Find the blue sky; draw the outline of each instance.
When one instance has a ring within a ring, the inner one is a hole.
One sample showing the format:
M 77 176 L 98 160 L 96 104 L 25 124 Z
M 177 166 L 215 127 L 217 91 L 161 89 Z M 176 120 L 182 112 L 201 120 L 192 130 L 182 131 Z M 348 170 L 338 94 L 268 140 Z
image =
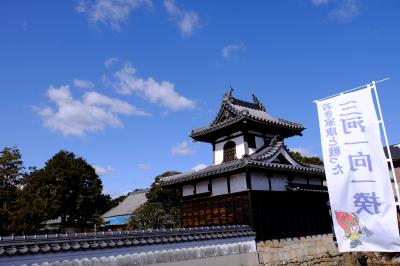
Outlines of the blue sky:
M 0 107 L 2 122 L 0 133 L 0 146 L 17 146 L 21 151 L 26 166 L 42 167 L 47 160 L 62 148 L 83 157 L 101 173 L 105 192 L 115 196 L 136 188 L 147 187 L 156 175 L 167 170 L 187 171 L 198 165 L 211 163 L 211 148 L 208 144 L 192 143 L 188 135 L 192 129 L 207 125 L 216 113 L 224 93 L 230 85 L 235 89 L 234 96 L 249 100 L 254 92 L 273 116 L 303 123 L 306 127 L 303 137 L 292 137 L 285 144 L 308 155 L 321 155 L 316 108 L 313 100 L 387 77 L 392 78 L 378 86 L 390 143 L 400 143 L 399 103 L 400 99 L 400 22 L 398 1 L 318 0 L 247 1 L 145 0 L 96 0 L 78 1 L 0 1 Z

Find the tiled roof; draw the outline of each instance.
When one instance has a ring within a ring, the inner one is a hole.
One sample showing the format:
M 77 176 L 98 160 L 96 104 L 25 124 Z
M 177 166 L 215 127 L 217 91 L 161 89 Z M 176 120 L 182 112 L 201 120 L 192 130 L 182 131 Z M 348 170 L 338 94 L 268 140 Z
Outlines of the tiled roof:
M 231 95 L 232 91 L 228 91 L 225 95 L 223 100 L 221 104 L 221 108 L 213 122 L 209 125 L 205 127 L 193 130 L 192 131 L 191 136 L 194 137 L 200 136 L 220 129 L 232 124 L 234 124 L 245 119 L 263 123 L 269 125 L 284 128 L 291 130 L 297 131 L 299 135 L 301 131 L 304 130 L 304 126 L 299 123 L 291 122 L 283 119 L 275 118 L 266 112 L 264 107 L 258 99 L 253 95 L 253 99 L 254 103 L 243 101 L 235 98 Z M 232 116 L 226 119 L 221 122 L 219 119 L 225 115 L 225 111 L 228 111 Z
M 320 192 L 325 193 L 328 191 L 326 186 L 318 185 L 299 184 L 295 183 L 291 183 L 287 185 L 287 189 L 290 191 L 297 192 Z
M 394 160 L 399 159 L 400 159 L 400 144 L 394 144 L 389 146 L 390 148 L 391 153 L 392 157 Z M 387 151 L 387 147 L 384 147 L 385 155 L 388 156 Z
M 271 160 L 281 149 L 287 151 L 285 146 L 283 145 L 283 141 L 279 141 L 275 137 L 270 144 L 259 148 L 256 152 L 249 156 L 245 156 L 240 159 L 222 163 L 221 164 L 209 166 L 201 170 L 189 172 L 163 178 L 159 181 L 161 185 L 169 185 L 188 181 L 198 179 L 205 177 L 227 173 L 236 170 L 248 167 L 270 170 L 279 170 L 293 172 L 298 172 L 324 175 L 324 168 L 320 166 L 312 165 L 301 163 L 292 158 L 296 163 L 296 165 L 284 164 L 276 163 Z
M 229 125 L 237 123 L 245 119 L 263 123 L 274 126 L 296 131 L 300 132 L 304 130 L 304 126 L 298 123 L 291 122 L 283 119 L 278 119 L 271 116 L 266 112 L 236 105 L 229 103 L 227 103 L 223 106 L 234 111 L 236 114 L 236 116 L 227 119 L 222 122 L 218 123 L 212 124 L 206 127 L 192 130 L 191 136 L 194 137 L 202 135 L 208 133 L 216 131 Z
M 148 200 L 147 199 L 145 195 L 148 191 L 149 190 L 137 190 L 139 191 L 130 192 L 128 195 L 120 204 L 113 208 L 108 211 L 101 216 L 103 218 L 118 216 L 126 215 L 130 215 L 138 208 L 144 203 Z
M 140 246 L 156 244 L 172 243 L 193 241 L 208 240 L 249 236 L 255 236 L 255 234 L 248 225 L 238 225 L 236 226 L 226 226 L 206 227 L 150 230 L 136 231 L 112 232 L 81 233 L 65 235 L 67 234 L 30 236 L 4 237 L 0 240 L 0 256 L 14 256 L 28 254 L 74 251 L 92 249 L 96 249 Z

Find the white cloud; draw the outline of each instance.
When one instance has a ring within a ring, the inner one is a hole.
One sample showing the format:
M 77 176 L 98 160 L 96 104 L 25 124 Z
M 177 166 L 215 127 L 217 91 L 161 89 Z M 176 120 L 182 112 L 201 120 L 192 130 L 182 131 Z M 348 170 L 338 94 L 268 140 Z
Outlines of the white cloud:
M 119 61 L 119 59 L 114 57 L 113 57 L 106 59 L 104 62 L 104 66 L 107 68 L 111 67 L 113 64 Z
M 329 12 L 328 17 L 337 21 L 341 23 L 345 23 L 350 22 L 357 16 L 360 14 L 360 1 L 358 0 L 334 0 L 336 1 L 328 0 L 311 0 L 311 2 L 314 6 L 331 5 L 333 6 L 333 9 Z
M 336 20 L 341 23 L 345 23 L 350 22 L 352 21 L 354 17 L 358 16 L 360 12 L 359 1 L 357 0 L 341 0 L 339 4 L 335 9 L 330 12 L 329 17 L 330 17 Z
M 151 166 L 149 164 L 143 163 L 139 163 L 138 165 L 137 163 L 137 167 L 141 170 L 143 171 L 147 171 L 151 170 Z
M 328 0 L 311 0 L 311 3 L 316 6 L 318 6 L 326 4 L 330 1 Z
M 184 10 L 177 6 L 175 0 L 164 0 L 164 6 L 168 15 L 169 15 L 171 19 L 177 23 L 177 25 L 183 36 L 191 36 L 195 29 L 199 28 L 200 24 L 200 19 L 198 15 L 198 14 L 193 11 Z
M 174 89 L 175 85 L 168 81 L 159 82 L 150 77 L 146 79 L 143 79 L 136 76 L 136 69 L 129 64 L 125 64 L 125 66 L 114 74 L 116 81 L 113 85 L 120 94 L 128 95 L 134 93 L 153 103 L 157 103 L 173 111 L 177 111 L 185 109 L 192 109 L 195 105 L 194 101 L 190 100 L 187 98 L 178 94 Z
M 79 88 L 86 89 L 90 89 L 94 88 L 94 84 L 91 81 L 87 80 L 74 79 L 73 82 L 74 86 L 78 87 Z
M 92 166 L 95 170 L 97 175 L 100 176 L 102 176 L 110 173 L 114 171 L 114 169 L 110 166 L 101 167 L 101 166 L 92 165 Z
M 100 94 L 94 91 L 84 93 L 82 100 L 77 100 L 72 97 L 69 86 L 67 85 L 58 88 L 50 87 L 47 92 L 47 96 L 56 106 L 54 109 L 47 106 L 37 109 L 37 113 L 42 119 L 45 127 L 49 128 L 50 130 L 59 132 L 66 136 L 84 137 L 88 132 L 97 132 L 103 130 L 107 127 L 120 127 L 124 124 L 120 121 L 119 115 L 148 115 L 144 112 L 126 102 Z
M 236 52 L 240 50 L 244 49 L 244 45 L 242 44 L 231 44 L 224 47 L 223 48 L 221 52 L 223 57 L 226 58 L 230 58 L 234 52 Z
M 171 148 L 171 153 L 172 155 L 176 155 L 185 156 L 193 154 L 195 151 L 191 148 L 189 146 L 187 141 L 184 141 L 176 145 Z
M 191 170 L 196 172 L 203 169 L 207 167 L 207 165 L 201 163 L 199 164 L 198 164 L 191 169 Z
M 153 2 L 150 0 L 81 0 L 76 7 L 76 12 L 87 15 L 89 23 L 94 24 L 100 23 L 111 28 L 113 30 L 119 31 L 121 23 L 127 20 L 133 11 L 140 8 L 151 7 Z

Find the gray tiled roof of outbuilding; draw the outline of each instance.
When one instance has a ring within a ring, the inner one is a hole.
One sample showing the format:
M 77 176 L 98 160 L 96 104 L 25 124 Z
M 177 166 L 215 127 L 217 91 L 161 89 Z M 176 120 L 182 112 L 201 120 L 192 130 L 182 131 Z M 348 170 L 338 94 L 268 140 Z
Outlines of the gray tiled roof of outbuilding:
M 146 189 L 141 190 L 130 192 L 127 196 L 120 204 L 113 208 L 108 211 L 101 216 L 102 218 L 115 217 L 115 216 L 128 215 L 133 214 L 134 211 L 147 201 L 146 195 L 145 194 L 150 190 Z

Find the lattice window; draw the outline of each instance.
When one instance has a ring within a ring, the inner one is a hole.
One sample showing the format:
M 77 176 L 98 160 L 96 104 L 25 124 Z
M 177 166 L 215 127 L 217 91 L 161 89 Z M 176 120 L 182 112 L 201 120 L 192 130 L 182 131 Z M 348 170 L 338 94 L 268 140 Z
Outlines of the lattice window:
M 231 161 L 236 159 L 236 146 L 235 142 L 231 141 L 228 141 L 224 146 L 223 151 L 224 149 L 224 153 L 223 160 L 224 162 Z

